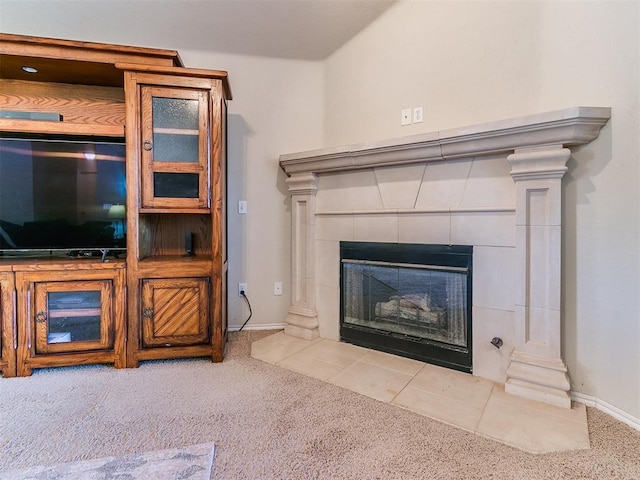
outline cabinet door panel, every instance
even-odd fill
[[[113,337],[111,315],[112,293],[112,283],[109,279],[99,281],[51,282],[35,283],[33,287],[34,294],[33,317],[36,350],[36,354],[71,352],[108,349],[113,348]]]
[[[183,89],[152,86],[141,86],[142,194],[142,208],[209,208],[208,182],[209,133],[209,93],[205,90]]]
[[[142,328],[142,344],[147,347],[158,346],[195,345],[208,343],[210,336],[209,328],[208,299],[209,283],[208,279],[147,279],[142,281],[142,300],[141,304]]]

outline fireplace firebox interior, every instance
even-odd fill
[[[472,246],[351,242],[340,242],[341,271],[340,336],[342,341],[399,355],[466,372],[472,372],[471,339]]]

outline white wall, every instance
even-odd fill
[[[463,2],[406,0],[399,3],[325,61],[325,145],[331,146],[427,132],[580,105],[613,107],[612,118],[592,144],[574,151],[564,183],[563,232],[563,280],[564,356],[571,374],[573,390],[599,399],[640,419],[640,175],[639,128],[640,2],[496,2],[474,1]],[[425,122],[404,127],[400,126],[400,109],[423,105]]]
[[[229,326],[240,327],[249,314],[243,299],[237,296],[237,282],[246,282],[253,315],[247,327],[283,325],[290,303],[291,264],[290,259],[290,203],[285,182],[286,176],[279,166],[278,159],[281,153],[317,148],[321,144],[323,129],[323,72],[321,63],[180,50],[185,65],[192,67],[228,70],[234,99],[229,103],[228,118],[229,132],[228,145],[229,291]],[[246,215],[238,215],[238,200],[248,200],[248,211]],[[274,281],[283,281],[283,296],[273,296]]]

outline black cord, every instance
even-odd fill
[[[249,308],[250,312],[249,316],[243,324],[238,331],[242,331],[242,330],[251,318],[252,316],[252,310],[251,305],[248,298],[245,294],[244,291],[241,291],[241,295],[246,301]]]

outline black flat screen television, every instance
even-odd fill
[[[125,146],[123,141],[107,141],[42,138],[34,139],[12,138],[0,138],[0,254],[6,255],[42,252],[75,252],[124,249],[126,234],[125,204],[126,198],[125,163]]]

